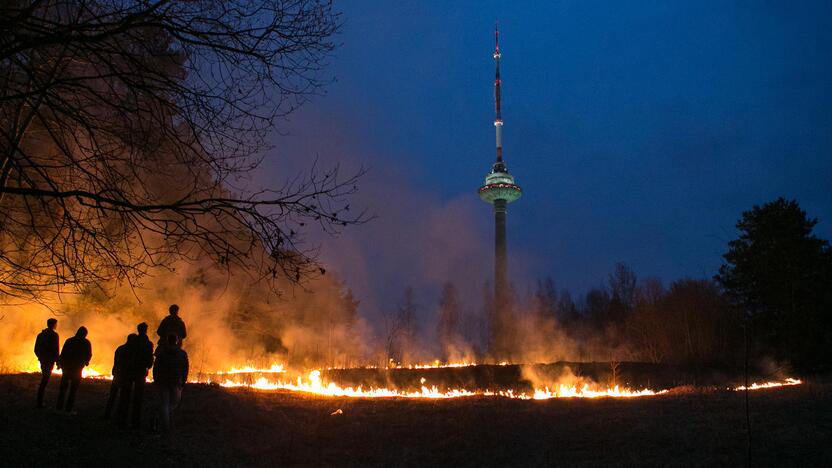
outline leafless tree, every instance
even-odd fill
[[[452,282],[447,282],[443,284],[438,306],[437,337],[441,348],[442,358],[446,360],[449,358],[449,351],[461,337],[460,326],[460,322],[462,313],[458,290]]]
[[[663,362],[671,346],[666,331],[668,327],[668,317],[664,312],[661,301],[665,298],[666,292],[660,280],[655,278],[647,278],[637,290],[634,311],[627,321],[627,331],[633,348],[639,359],[654,363],[659,363]]]
[[[637,281],[635,273],[628,265],[622,262],[617,262],[613,271],[608,278],[609,290],[611,297],[611,310],[609,311],[614,320],[623,320],[632,310],[635,305],[637,286]]]
[[[406,287],[404,293],[403,301],[396,307],[395,311],[387,311],[383,312],[383,318],[385,334],[385,342],[386,364],[388,366],[395,363],[405,363],[416,336],[416,306],[412,287]]]
[[[614,388],[619,385],[618,381],[620,374],[620,369],[621,363],[615,356],[611,354],[609,360],[611,378],[611,382],[610,386]]]
[[[327,0],[6,0],[0,7],[0,295],[37,299],[43,292],[71,290],[115,280],[134,285],[154,267],[170,267],[180,259],[209,258],[221,268],[239,267],[266,281],[283,275],[297,281],[318,270],[314,249],[298,234],[313,224],[331,233],[344,226],[365,221],[364,213],[350,213],[348,202],[358,176],[339,177],[338,167],[290,177],[267,190],[252,190],[246,176],[257,167],[268,145],[265,137],[277,119],[288,114],[326,83],[323,71],[340,19]]]

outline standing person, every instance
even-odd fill
[[[143,322],[137,326],[138,335],[136,342],[136,350],[130,363],[128,370],[128,374],[132,388],[132,407],[131,422],[134,429],[140,429],[144,387],[148,373],[148,370],[152,367],[154,359],[153,354],[153,345],[147,334],[148,325]]]
[[[169,315],[162,320],[157,330],[157,334],[159,337],[159,345],[163,344],[168,335],[172,334],[176,335],[180,344],[186,337],[186,327],[184,321],[178,316],[179,306],[175,304],[169,305]]]
[[[60,384],[58,400],[56,408],[60,411],[64,409],[64,397],[67,396],[66,407],[67,412],[72,413],[72,409],[74,402],[76,392],[82,378],[82,371],[84,367],[88,365],[92,355],[91,346],[90,342],[86,338],[88,333],[86,328],[82,326],[77,330],[76,335],[66,340],[60,354],[58,364],[59,368],[62,369],[62,376]],[[69,387],[68,395],[66,395],[67,387]]]
[[[171,413],[178,407],[184,385],[187,380],[189,365],[187,353],[180,348],[179,339],[175,334],[168,334],[164,343],[157,348],[153,372],[154,384],[159,392],[160,400],[160,416],[163,432],[169,433],[171,424]]]
[[[127,336],[127,341],[116,349],[114,355],[112,373],[113,378],[104,415],[104,419],[109,419],[116,401],[120,397],[119,409],[130,397],[130,381],[128,373],[130,363],[137,347],[138,336],[134,333]],[[119,411],[118,423],[123,425],[121,411]]]
[[[34,351],[39,361],[42,373],[42,377],[38,388],[36,408],[44,408],[43,402],[45,390],[52,373],[54,367],[59,357],[59,336],[56,331],[57,323],[57,319],[51,318],[47,320],[47,328],[43,329],[37,336]]]

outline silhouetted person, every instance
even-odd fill
[[[121,400],[119,408],[120,421],[126,421],[127,414],[132,406],[132,410],[131,419],[132,427],[136,429],[140,428],[142,406],[144,387],[148,371],[153,366],[153,345],[147,336],[147,323],[142,323],[137,326],[138,334],[136,338],[135,348],[128,366],[126,374],[128,381],[126,385],[130,388],[124,395],[129,395],[132,391],[132,401],[128,401],[126,397]]]
[[[187,380],[189,365],[187,353],[179,347],[179,338],[174,334],[169,334],[164,343],[157,348],[153,372],[154,384],[159,392],[160,400],[160,419],[163,432],[168,433],[170,429],[171,413],[178,407],[181,397],[182,391]]]
[[[115,351],[114,355],[112,373],[113,377],[107,402],[104,415],[105,419],[109,418],[116,401],[120,399],[119,409],[121,409],[122,403],[125,407],[125,413],[123,416],[119,410],[118,419],[119,425],[123,425],[126,418],[126,404],[130,397],[130,386],[129,367],[137,348],[138,338],[136,334],[128,335],[126,343],[118,347]]]
[[[174,304],[169,307],[169,315],[162,320],[157,330],[157,334],[159,337],[159,345],[163,344],[168,335],[173,334],[177,337],[180,344],[186,337],[186,327],[184,321],[178,316],[179,306]]]
[[[86,339],[87,333],[87,329],[81,326],[76,333],[76,335],[66,340],[59,356],[58,366],[62,369],[62,374],[57,405],[58,410],[64,410],[64,397],[67,396],[65,409],[68,412],[72,412],[76,392],[82,378],[82,371],[84,367],[88,365],[92,355],[91,346],[90,342]],[[70,389],[66,396],[67,388]]]
[[[42,377],[38,389],[36,406],[39,408],[44,408],[43,402],[45,390],[55,365],[59,357],[59,334],[55,331],[57,324],[57,320],[53,318],[47,319],[47,327],[38,334],[35,344],[34,351],[40,363]]]

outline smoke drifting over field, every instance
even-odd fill
[[[59,319],[58,329],[62,341],[73,335],[79,325],[87,326],[93,347],[92,367],[99,372],[110,372],[113,350],[124,342],[128,333],[134,333],[137,324],[145,320],[150,326],[151,338],[155,340],[155,328],[165,315],[170,304],[177,303],[189,329],[184,348],[190,353],[192,372],[214,372],[245,364],[267,365],[276,362],[301,367],[347,365],[364,360],[369,342],[367,330],[345,288],[330,276],[314,278],[302,287],[288,284],[279,298],[261,285],[252,285],[248,276],[240,274],[230,276],[195,265],[181,264],[173,271],[158,271],[139,289],[117,287],[109,298],[99,291],[63,296],[61,304],[53,300],[48,307],[41,305],[6,306],[0,334],[4,345],[0,350],[0,365],[10,369],[38,369],[32,351],[35,334],[44,327],[47,318],[54,316]]]

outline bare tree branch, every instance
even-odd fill
[[[285,275],[296,282],[321,269],[315,259],[316,248],[305,244],[301,232],[313,225],[329,233],[369,219],[364,212],[350,212],[348,203],[361,173],[341,178],[336,167],[286,179],[281,187],[258,191],[243,189],[245,176],[257,168],[268,145],[265,138],[277,119],[294,110],[326,83],[322,74],[340,19],[326,0],[167,0],[126,2],[119,0],[11,0],[0,7],[0,294],[32,299],[47,291],[66,291],[113,281],[134,284],[155,267],[171,268],[176,261],[209,257],[221,269],[239,268],[266,282]]]

